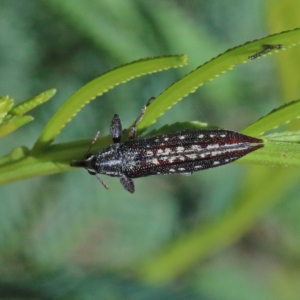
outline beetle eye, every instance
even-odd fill
[[[89,169],[87,170],[90,175],[95,175],[98,173],[96,171],[92,169]]]
[[[88,160],[94,155],[91,153],[87,153],[89,154],[85,155],[84,159],[87,160]]]

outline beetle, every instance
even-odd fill
[[[208,130],[188,129],[173,133],[159,135],[151,137],[142,138],[136,138],[137,125],[143,117],[147,107],[154,98],[150,98],[140,114],[133,124],[129,134],[129,139],[121,143],[122,127],[119,115],[115,114],[111,122],[110,131],[113,143],[106,148],[94,153],[87,153],[82,160],[70,162],[72,167],[83,167],[92,175],[102,174],[119,178],[122,185],[125,189],[131,193],[135,191],[134,179],[151,175],[172,174],[181,173],[179,174],[190,175],[194,172],[227,164],[236,160],[251,152],[263,147],[263,140],[248,136],[234,131],[219,129]],[[107,185],[99,178],[98,178],[105,188],[108,189]]]
[[[264,44],[266,45],[262,45],[263,49],[263,50],[256,53],[255,54],[248,57],[249,60],[253,60],[261,56],[266,54],[274,49],[282,49],[283,47],[283,45],[282,44],[278,44],[274,45]]]

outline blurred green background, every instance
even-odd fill
[[[111,189],[107,191],[83,169],[40,178],[35,178],[1,187],[0,202],[0,299],[250,299],[300,299],[300,206],[299,171],[290,169],[273,169],[257,166],[232,164],[223,167],[196,173],[191,177],[177,175],[144,178],[136,180],[136,192],[132,195],[124,191],[117,179],[101,176]],[[8,94],[19,102],[55,86],[58,90],[57,95],[46,104],[39,107],[32,112],[36,120],[1,140],[0,156],[23,144],[30,148],[51,116],[73,92],[100,74],[118,66],[144,57],[174,54],[189,54],[189,66],[142,77],[120,86],[89,104],[64,129],[56,142],[64,142],[93,137],[100,128],[102,136],[108,134],[112,115],[118,112],[126,128],[138,115],[142,107],[151,96],[157,96],[172,83],[193,69],[230,48],[270,34],[299,27],[300,2],[295,0],[211,1],[83,0],[0,0],[0,95]],[[299,47],[240,66],[202,87],[170,110],[155,124],[154,128],[179,121],[196,120],[239,131],[284,102],[298,99],[300,95],[299,73],[300,60]]]

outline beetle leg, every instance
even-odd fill
[[[134,181],[133,179],[128,177],[125,175],[123,175],[120,179],[120,181],[125,190],[129,191],[130,193],[134,193],[135,190]]]
[[[150,104],[155,98],[156,97],[151,97],[147,102],[145,106],[142,109],[141,113],[135,121],[136,122],[134,122],[129,134],[129,139],[135,139],[136,137],[137,124],[141,121],[145,114],[147,108]]]

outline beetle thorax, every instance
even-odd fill
[[[116,143],[99,152],[93,155],[96,157],[96,158],[94,162],[94,166],[93,167],[97,173],[103,174],[115,177],[120,177],[122,174],[122,164],[123,160],[122,158],[122,154],[119,148],[120,144]]]

